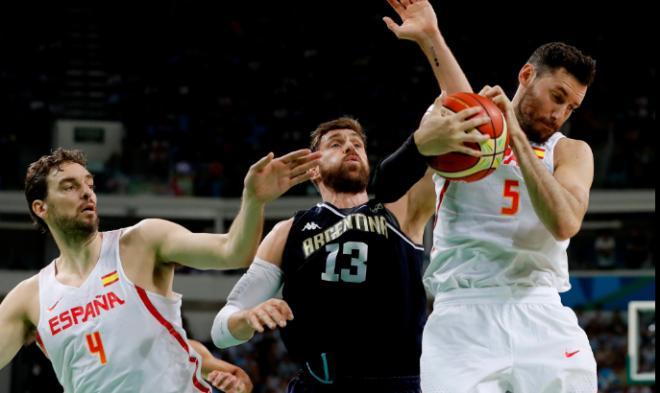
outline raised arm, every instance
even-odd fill
[[[469,82],[453,54],[446,43],[439,29],[436,15],[432,6],[428,0],[387,0],[401,19],[402,24],[398,25],[389,17],[383,18],[387,26],[399,39],[410,40],[418,44],[427,58],[442,92],[453,93],[462,91],[467,92],[473,92]]]
[[[37,275],[22,282],[11,291],[0,304],[0,370],[9,364],[20,349],[27,342],[31,332],[35,327],[36,319],[39,315],[30,315],[29,308],[34,304],[35,300],[38,304],[38,286]]]
[[[278,197],[294,185],[310,179],[309,169],[318,165],[319,152],[312,153],[307,149],[302,149],[276,159],[270,154],[251,166],[245,179],[245,185],[240,209],[228,232],[224,234],[193,233],[179,225],[165,220],[153,219],[144,220],[134,228],[142,240],[153,248],[156,256],[156,261],[164,263],[173,262],[200,269],[225,269],[247,267],[252,261],[263,232],[264,205]]]
[[[460,152],[474,156],[480,156],[479,152],[464,146],[466,142],[483,142],[486,138],[477,131],[465,133],[465,131],[485,123],[487,118],[469,118],[477,113],[479,109],[467,109],[456,114],[448,115],[442,110],[439,97],[430,111],[424,116],[418,129],[396,152],[381,162],[376,169],[370,190],[383,202],[400,204],[407,203],[412,206],[393,206],[390,210],[418,211],[413,217],[422,217],[428,213],[427,208],[415,209],[416,205],[427,206],[429,197],[433,199],[434,192],[429,194],[423,191],[430,189],[429,185],[418,182],[427,175],[426,157],[452,152]],[[389,17],[383,18],[389,29],[399,38],[413,41],[418,44],[427,57],[443,94],[464,91],[472,92],[472,88],[441,34],[437,22],[437,18],[432,6],[427,0],[387,0],[402,20],[402,24],[398,25]],[[421,189],[412,191],[412,198],[402,198],[414,186]]]

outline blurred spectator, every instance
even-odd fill
[[[194,173],[191,164],[186,161],[180,161],[175,165],[173,173],[170,178],[170,187],[173,196],[192,196],[193,194]]]
[[[649,244],[647,236],[638,226],[633,226],[628,232],[624,239],[624,256],[626,267],[631,269],[648,268],[653,268],[649,250]]]
[[[3,109],[3,121],[0,125],[0,174],[0,190],[21,189],[23,167],[15,164],[32,162],[51,147],[50,130],[54,121],[61,118],[110,119],[124,123],[128,135],[121,154],[129,164],[110,174],[104,191],[115,193],[151,193],[239,197],[246,165],[271,150],[280,153],[307,145],[307,135],[318,123],[349,113],[359,118],[370,134],[368,145],[372,161],[392,151],[416,127],[419,117],[438,92],[425,60],[416,48],[395,41],[377,15],[388,10],[386,3],[352,2],[350,13],[330,5],[296,7],[295,22],[286,7],[254,7],[238,2],[218,13],[215,3],[175,2],[167,7],[148,1],[131,5],[131,13],[92,2],[50,7],[28,33],[7,23],[0,26],[0,37],[7,37],[0,69],[0,105]],[[596,160],[595,188],[654,188],[655,146],[653,142],[656,109],[654,97],[655,63],[625,60],[648,50],[638,39],[626,39],[613,23],[602,22],[587,39],[573,23],[566,23],[556,40],[569,38],[599,61],[599,71],[589,99],[572,117],[566,132],[591,144]],[[488,25],[476,24],[468,30],[450,18],[442,23],[457,35],[452,40],[475,89],[485,83],[506,85],[512,71],[508,62],[489,62],[485,68],[483,57],[519,58],[526,50],[516,45],[474,50]],[[29,6],[17,5],[5,11],[8,22],[34,17]],[[525,45],[530,49],[547,40],[544,28],[528,29]],[[184,159],[194,171],[194,187],[189,188],[190,173],[181,178],[176,166]],[[339,16],[344,28],[327,35]],[[506,26],[507,11],[492,9],[501,19]],[[81,24],[76,19],[81,13],[93,16]],[[144,29],[144,20],[151,20],[150,29]],[[621,73],[627,74],[626,83],[619,81]],[[609,49],[614,45],[621,49],[615,54]],[[446,4],[449,15],[455,5]],[[502,39],[512,32],[504,29]],[[307,193],[303,187],[294,192]]]
[[[616,267],[616,241],[611,232],[607,231],[603,231],[595,238],[594,248],[596,255],[596,266],[600,269],[612,269]]]

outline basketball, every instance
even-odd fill
[[[475,143],[466,143],[466,146],[479,150],[483,153],[482,157],[474,157],[463,153],[455,152],[429,157],[429,165],[441,176],[449,180],[471,182],[479,180],[487,176],[495,170],[502,162],[505,150],[509,142],[509,136],[507,130],[507,126],[504,116],[498,107],[490,99],[474,93],[460,92],[446,96],[442,100],[443,108],[452,113],[458,112],[469,107],[480,107],[484,109],[471,117],[481,116],[485,113],[490,119],[490,121],[476,128],[482,133],[491,137],[481,144]]]

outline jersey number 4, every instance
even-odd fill
[[[88,350],[89,348],[90,353],[98,355],[101,364],[104,365],[107,363],[107,360],[103,344],[101,337],[100,332],[96,331],[96,332],[89,334],[85,336],[87,344]]]
[[[366,280],[368,251],[368,245],[362,242],[347,242],[343,244],[342,251],[343,255],[351,256],[351,267],[341,269],[340,274],[335,273],[337,257],[340,249],[340,245],[335,243],[326,245],[326,249],[329,253],[326,260],[326,270],[321,275],[322,280],[330,282],[336,282],[340,281],[354,283],[361,283]]]

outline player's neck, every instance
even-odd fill
[[[357,193],[339,193],[332,191],[322,189],[321,194],[323,201],[331,204],[338,208],[351,208],[368,202],[368,195],[366,191],[361,192]]]
[[[57,245],[60,252],[57,265],[59,270],[79,273],[81,276],[85,276],[93,267],[97,262],[100,252],[102,241],[102,236],[96,231],[88,237],[82,239],[78,239],[67,237],[60,233],[52,232],[54,240]]]

